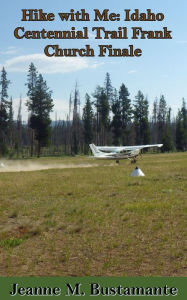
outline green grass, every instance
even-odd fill
[[[1,246],[7,249],[10,248],[15,247],[19,245],[23,242],[23,239],[13,238],[9,239],[1,240],[0,242],[0,246]]]
[[[146,176],[141,178],[133,178],[129,176],[135,166],[128,161],[122,161],[119,166],[111,161],[96,161],[86,157],[64,158],[44,158],[30,161],[36,164],[56,166],[60,164],[72,166],[77,164],[79,168],[53,169],[28,172],[0,172],[0,276],[28,275],[43,276],[101,276],[182,276],[187,275],[185,267],[186,241],[187,153],[176,153],[174,154],[148,154],[138,161],[137,165],[142,169]],[[94,167],[80,168],[81,164],[92,165]],[[24,165],[25,161],[19,161],[19,165]]]

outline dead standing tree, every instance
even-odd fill
[[[81,121],[79,113],[80,103],[79,94],[77,86],[77,84],[76,84],[74,93],[73,106],[73,113],[72,130],[72,145],[71,150],[72,148],[72,154],[74,155],[78,154],[78,153],[80,149],[82,137],[81,132],[82,124],[81,126]]]

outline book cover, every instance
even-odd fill
[[[20,280],[9,286],[9,296],[52,295],[136,296],[167,295],[180,297],[184,296],[177,286],[179,279],[186,276],[185,261],[185,228],[187,145],[186,72],[187,39],[186,34],[186,14],[187,4],[183,1],[148,1],[144,0],[110,1],[36,1],[28,2],[21,0],[1,3],[0,20],[1,27],[0,68],[0,234],[0,276],[5,277],[81,277],[89,291],[82,290],[80,281],[74,281],[60,291],[58,281],[56,290],[36,290],[37,280],[30,291]],[[144,278],[161,276],[162,280],[158,289],[148,288],[145,281],[122,283],[131,277]],[[104,282],[87,280],[93,276],[105,278]],[[106,277],[119,277],[119,281],[107,282]],[[133,284],[143,289],[133,290]],[[50,282],[43,280],[43,286]]]

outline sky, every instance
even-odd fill
[[[25,86],[29,66],[32,61],[37,69],[43,76],[53,93],[54,107],[51,118],[65,119],[68,111],[68,103],[70,94],[74,89],[76,81],[79,89],[81,105],[84,106],[85,93],[92,95],[97,85],[103,85],[106,73],[110,74],[112,84],[118,91],[120,86],[123,82],[129,91],[132,102],[140,89],[150,102],[150,112],[152,108],[152,104],[156,97],[159,99],[162,93],[175,115],[181,106],[183,97],[187,98],[187,20],[186,16],[187,6],[186,0],[156,0],[117,0],[113,1],[107,0],[98,1],[74,0],[65,1],[59,0],[32,0],[32,4],[24,0],[14,0],[1,2],[0,19],[0,71],[4,65],[7,72],[7,77],[11,82],[8,92],[9,96],[13,98],[14,108],[15,119],[20,97],[22,98],[22,110],[23,120],[27,120],[28,114],[25,104],[27,97],[27,87]],[[89,35],[89,40],[52,40],[16,39],[13,34],[16,27],[24,27],[25,31],[42,30],[70,30],[72,26],[81,31],[83,27],[88,27]],[[60,57],[47,57],[44,53],[45,45],[57,45],[61,48],[81,48],[88,44],[95,50],[95,57],[78,57],[74,58]],[[111,45],[115,48],[128,48],[130,44],[142,49],[142,57],[98,57],[98,45]],[[172,39],[164,40],[139,39],[132,40],[131,27],[140,27],[144,30],[161,30],[165,27],[172,31]],[[132,13],[136,9],[145,14],[148,8],[154,13],[163,13],[165,17],[162,22],[131,21],[131,22],[124,21],[124,9],[130,9]],[[120,27],[127,27],[128,33],[128,39],[121,40],[103,39],[97,40],[91,27],[100,27],[110,30],[116,30]],[[54,13],[56,19],[51,22],[22,22],[22,9],[41,9],[46,13]],[[79,11],[83,8],[90,16],[90,22],[77,21],[73,22],[60,20],[58,13],[71,11],[69,10]],[[94,9],[98,9],[101,13],[104,9],[109,9],[109,13],[120,14],[120,21],[94,21]]]

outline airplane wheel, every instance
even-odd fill
[[[131,160],[131,164],[135,164],[137,161],[138,160],[135,159]]]
[[[116,164],[119,164],[119,160],[116,160]]]

